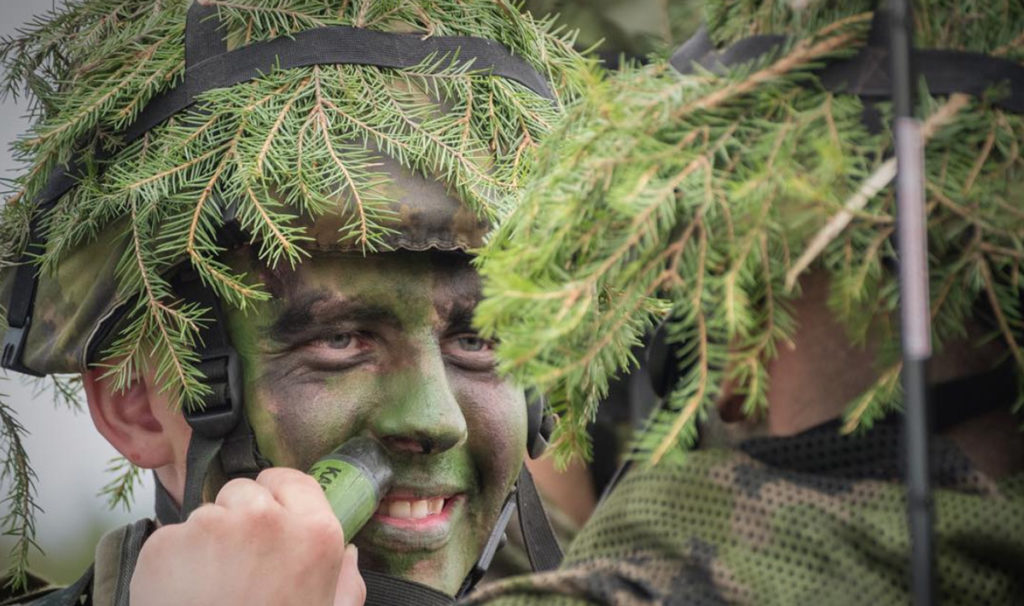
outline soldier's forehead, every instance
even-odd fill
[[[272,306],[275,325],[331,321],[339,318],[396,322],[413,311],[413,307],[432,307],[438,318],[469,324],[476,305],[482,297],[480,280],[467,254],[398,251],[376,255],[317,254],[298,267],[278,277],[283,283],[278,286]]]

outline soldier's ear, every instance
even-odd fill
[[[123,390],[116,389],[112,380],[103,378],[103,369],[91,369],[83,374],[83,385],[86,395],[90,414],[97,429],[111,445],[131,462],[142,468],[153,469],[177,463],[177,453],[182,450],[177,443],[183,441],[187,444],[189,429],[182,415],[170,409],[167,400],[143,377],[135,378],[129,387]]]

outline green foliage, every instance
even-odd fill
[[[58,408],[65,408],[77,413],[83,411],[82,392],[82,379],[80,375],[53,375],[35,380],[33,399],[38,399],[49,391],[54,406]]]
[[[1019,44],[1020,2],[993,2],[986,0],[911,0],[916,45],[923,48],[945,48],[988,53],[995,52],[1013,60],[1024,58],[1024,51]],[[717,43],[726,44],[747,36],[763,34],[791,34],[795,32],[811,32],[850,15],[869,12],[881,5],[874,0],[802,0],[793,2],[757,0],[708,0],[704,7],[709,32]],[[1007,44],[1016,40],[1017,44]]]
[[[134,499],[134,491],[141,479],[143,470],[132,463],[124,457],[119,456],[109,460],[106,472],[115,477],[101,489],[100,494],[106,496],[109,508],[113,509],[120,506],[126,511],[130,509]]]
[[[764,413],[768,385],[765,364],[795,331],[787,303],[800,293],[786,275],[817,267],[832,275],[831,305],[856,340],[898,308],[892,240],[894,204],[886,179],[858,210],[849,201],[879,174],[891,152],[888,134],[873,135],[864,129],[859,99],[822,91],[808,71],[827,59],[848,54],[862,42],[871,14],[839,19],[826,8],[817,14],[820,30],[802,38],[776,57],[767,57],[719,76],[705,73],[684,78],[666,66],[651,66],[588,84],[588,95],[540,150],[540,163],[550,168],[527,186],[521,203],[480,257],[488,299],[479,307],[477,321],[488,334],[500,335],[501,369],[549,394],[561,421],[553,438],[560,459],[588,450],[585,427],[606,392],[609,378],[623,371],[644,330],[668,314],[671,338],[682,345],[682,377],[665,404],[637,439],[640,457],[655,461],[682,456],[696,438],[696,422],[711,410],[728,381],[745,397],[744,412],[755,415]],[[1024,169],[1018,146],[1024,135],[1024,118],[991,108],[986,99],[933,99],[924,94],[933,325],[936,346],[963,335],[963,321],[981,300],[994,307],[994,331],[1024,370],[1019,274],[1024,253],[1024,214],[1018,209]],[[880,381],[849,406],[847,431],[866,426],[899,403],[899,348],[890,326],[879,360]],[[820,230],[847,212],[851,220],[817,252],[809,245]],[[1010,31],[1024,32],[1024,9],[1009,14]],[[772,3],[732,2],[735,10]],[[1019,52],[1020,37],[999,52]]]
[[[12,589],[17,590],[25,586],[28,557],[32,549],[40,549],[35,539],[35,515],[39,508],[35,502],[35,487],[36,475],[30,464],[23,442],[27,432],[18,420],[15,411],[0,398],[0,450],[3,454],[3,465],[0,469],[0,484],[7,484],[11,487],[1,504],[6,511],[0,520],[3,534],[15,539],[9,553],[10,559],[6,572]]]

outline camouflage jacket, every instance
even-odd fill
[[[629,473],[601,505],[570,548],[560,571],[508,580],[481,588],[468,603],[508,606],[520,604],[848,604],[909,604],[908,538],[904,489],[901,483],[900,426],[886,423],[861,436],[840,436],[834,422],[790,438],[761,438],[743,443],[738,449],[713,449],[690,453],[683,464],[638,468]],[[952,443],[938,439],[934,451],[937,567],[942,604],[1024,603],[1024,473],[996,481],[978,472]]]

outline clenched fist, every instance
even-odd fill
[[[224,486],[213,503],[197,508],[184,523],[158,528],[143,546],[129,591],[132,606],[190,605],[244,605],[359,606],[365,601],[365,585],[357,569],[355,547],[345,548],[342,527],[333,514],[316,480],[294,469],[274,468],[263,471],[256,480],[234,479]]]

